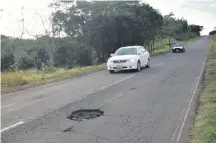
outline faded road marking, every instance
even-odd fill
[[[121,82],[125,80],[133,77],[137,75],[135,74],[130,76],[129,76],[120,80],[116,81],[115,82],[100,88],[99,90],[103,90],[109,87]]]
[[[1,106],[2,109],[5,108],[9,107],[17,103],[13,103],[3,106]]]
[[[136,74],[132,74],[134,75],[128,76],[120,80],[116,81],[112,83],[102,87],[97,90],[100,91],[101,91],[105,89],[121,82],[128,79],[133,77],[137,75]],[[33,102],[29,105],[29,104],[22,106],[20,106],[20,108],[27,107],[42,101],[52,98],[52,97],[48,98],[44,98]],[[79,100],[87,98],[90,93],[89,94],[82,96],[77,100]],[[10,105],[11,104],[1,107],[4,108],[5,108],[9,106],[12,106],[12,104],[16,104],[18,103],[13,103]],[[161,65],[163,64],[162,62],[152,67],[153,68]],[[19,109],[14,109],[12,110],[8,110],[11,111],[17,110]],[[55,83],[50,83],[52,84],[47,84],[50,85]],[[41,87],[45,86],[47,85],[44,85]],[[64,81],[59,81],[62,82]],[[19,91],[22,92],[24,91]],[[38,88],[37,86],[36,88]]]
[[[103,90],[109,87],[121,82],[128,79],[133,77],[137,75],[136,74],[132,74],[134,75],[129,76],[118,81],[115,81],[115,82],[108,85],[100,88],[99,90]],[[158,64],[152,67],[156,67],[162,65],[164,63],[159,63],[161,64]]]
[[[19,122],[15,124],[5,128],[0,131],[2,132],[8,130],[9,130],[18,126],[25,123],[26,122],[20,121],[22,122]]]
[[[158,64],[152,67],[156,67],[162,65],[163,65],[163,63],[159,63],[161,64]]]
[[[172,143],[175,137],[178,130],[180,126],[181,120],[182,122],[183,117],[186,107],[183,109],[183,111],[180,118],[180,122],[177,126],[175,131],[172,137],[171,143]]]
[[[199,76],[198,75],[198,79],[196,83],[195,82],[195,87],[191,98],[186,112],[184,119],[182,124],[181,129],[178,136],[176,143],[179,143],[180,138],[182,134],[183,129],[188,115],[191,105],[197,90],[199,82],[200,82],[200,80],[205,68],[205,65],[207,58],[206,56],[204,63],[204,65]]]
[[[174,59],[178,57],[176,57],[171,58]]]
[[[180,126],[183,118],[184,113],[186,109],[186,108],[185,106],[180,117],[180,121],[177,126],[172,138],[171,142],[169,143],[172,143],[175,138],[175,137]],[[197,77],[190,92],[190,94],[192,94],[195,87],[195,85],[198,79],[198,77]],[[187,102],[187,104],[190,100],[190,97],[189,95]]]

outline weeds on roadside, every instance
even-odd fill
[[[29,74],[27,74],[23,71],[19,71],[6,73],[1,73],[1,81],[2,91],[4,92],[10,90],[10,88],[11,88],[28,84],[37,85],[48,83],[65,79],[79,76],[83,75],[97,71],[103,70],[105,69],[105,65],[95,65],[97,66],[80,67],[72,69],[66,70],[68,69],[61,69],[63,68],[52,70],[54,69],[41,72]]]
[[[208,58],[206,66],[206,71],[204,81],[204,85],[205,87],[200,97],[200,105],[193,130],[192,131],[192,143],[216,143],[216,36],[214,36],[211,41],[210,46]]]

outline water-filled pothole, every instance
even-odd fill
[[[72,114],[68,117],[67,118],[71,120],[80,121],[84,120],[82,119],[90,120],[88,119],[93,119],[103,115],[104,113],[105,112],[98,109],[79,109],[81,110],[77,110],[71,113]]]

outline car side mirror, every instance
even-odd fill
[[[111,57],[115,54],[110,54],[110,58]]]

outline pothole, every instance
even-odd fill
[[[103,115],[104,113],[105,112],[98,109],[79,109],[81,110],[77,110],[71,113],[72,114],[68,117],[67,118],[71,120],[77,121],[81,121],[85,119],[87,120],[96,118]]]

